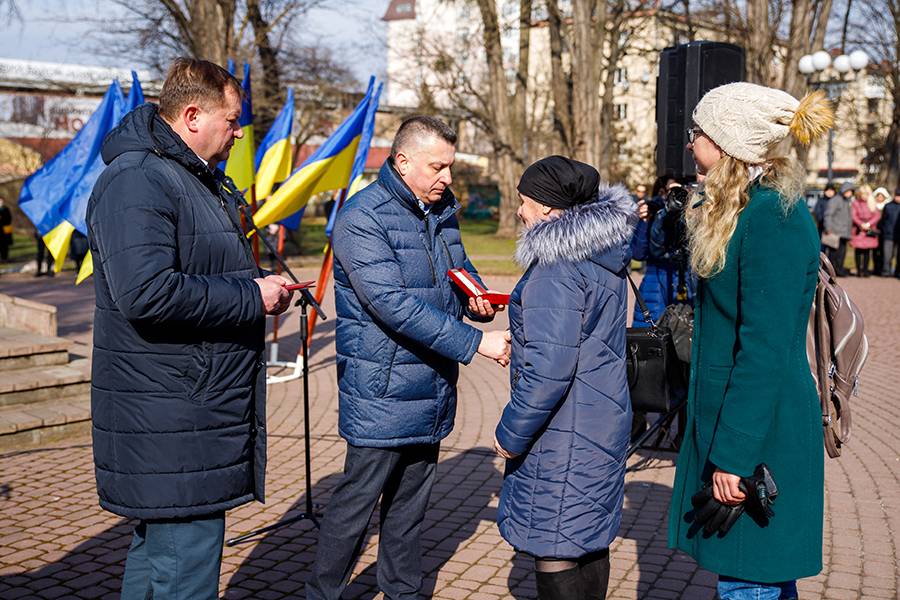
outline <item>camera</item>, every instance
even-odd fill
[[[680,216],[683,212],[687,204],[689,195],[688,189],[682,186],[678,185],[671,187],[667,194],[665,206],[668,214],[675,216]]]

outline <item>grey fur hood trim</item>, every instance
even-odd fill
[[[601,185],[597,200],[576,206],[563,212],[560,217],[539,223],[521,233],[517,245],[515,259],[519,265],[526,269],[535,262],[545,265],[566,261],[575,262],[584,260],[629,242],[638,219],[636,203],[622,185],[611,186]]]

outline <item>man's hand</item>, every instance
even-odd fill
[[[468,308],[470,312],[482,318],[493,318],[496,313],[504,310],[506,306],[500,305],[494,306],[488,301],[482,297],[470,297],[468,303]]]
[[[725,472],[717,468],[714,472],[712,478],[713,490],[713,494],[716,500],[725,505],[732,506],[739,504],[745,500],[746,496],[739,488],[740,476]]]
[[[508,366],[510,360],[511,346],[510,348],[511,334],[507,329],[506,331],[494,331],[484,332],[482,339],[477,351],[484,356],[492,359],[502,366]]]
[[[254,279],[259,288],[263,304],[264,313],[268,315],[278,315],[284,312],[290,305],[293,293],[284,288],[289,282],[285,278],[278,275],[270,275],[266,277]]]
[[[494,449],[497,454],[503,458],[508,459],[513,459],[519,455],[515,454],[508,451],[501,446],[495,435],[494,440]]]
[[[650,220],[650,215],[649,206],[646,201],[640,200],[638,203],[638,215],[640,219],[646,222]]]

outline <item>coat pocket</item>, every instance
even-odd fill
[[[203,342],[194,346],[190,355],[188,368],[185,378],[185,389],[187,401],[199,405],[206,404],[212,366],[212,344],[208,342]]]

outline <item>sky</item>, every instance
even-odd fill
[[[145,66],[122,63],[120,59],[96,53],[91,45],[91,34],[100,24],[83,20],[96,19],[97,15],[116,15],[124,10],[108,0],[24,0],[17,3],[21,16],[21,21],[0,22],[0,58],[8,58],[129,68]],[[318,43],[332,48],[338,60],[349,67],[363,86],[370,74],[383,76],[385,69],[385,27],[381,20],[389,0],[323,0],[322,5],[297,22],[293,35],[303,44]]]

